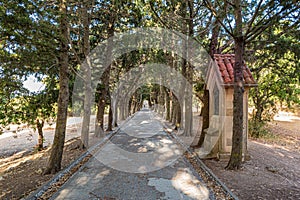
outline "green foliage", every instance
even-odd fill
[[[267,122],[260,121],[262,122],[256,121],[252,118],[249,121],[249,136],[253,138],[267,139],[268,140],[277,139],[278,137],[278,136],[274,134],[270,131],[268,130],[268,126]]]
[[[51,9],[49,5],[40,1],[19,1],[5,0],[0,3],[0,36],[1,34],[0,43],[0,99],[0,124],[6,126],[11,123],[17,124],[26,123],[35,126],[38,119],[45,120],[54,117],[55,112],[54,108],[54,104],[57,99],[56,81],[57,75],[58,46],[57,28],[55,22],[57,17],[55,10]],[[23,87],[23,81],[27,79],[30,75],[34,75],[37,79],[47,85],[47,89],[39,93],[31,93]]]
[[[249,133],[250,137],[257,138],[259,138],[264,136],[268,134],[270,133],[265,129],[265,124],[266,126],[265,122],[259,122],[252,119],[250,119],[249,122]]]
[[[299,82],[300,78],[300,66],[299,57],[300,47],[298,29],[300,28],[291,22],[283,21],[275,27],[270,28],[248,47],[255,49],[255,54],[254,54],[248,58],[254,76],[258,83],[258,87],[251,90],[250,94],[252,102],[255,107],[253,118],[258,122],[269,120],[273,118],[273,116],[280,107],[278,107],[284,105],[290,108],[300,104],[300,86]]]
[[[17,96],[6,102],[4,112],[1,113],[0,123],[4,126],[11,124],[17,124],[26,123],[36,129],[36,124],[37,120],[50,121],[55,117],[55,104],[57,97],[56,91],[52,92],[46,90],[38,94],[24,94]]]

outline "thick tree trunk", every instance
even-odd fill
[[[177,129],[179,125],[179,124],[176,123],[180,123],[181,119],[181,113],[179,108],[180,106],[178,101],[176,97],[173,94],[172,99],[172,125],[173,123],[176,127],[175,128]]]
[[[176,126],[176,130],[177,130],[182,127],[182,116],[181,118],[182,109],[177,99],[176,106],[176,118],[175,122]]]
[[[129,100],[126,100],[124,106],[124,119],[125,119],[129,116],[129,112],[128,108]]]
[[[135,113],[137,109],[136,110],[137,104],[135,99],[133,102],[132,113],[134,114]]]
[[[112,131],[113,119],[113,115],[111,103],[110,104],[109,109],[108,120],[108,124],[107,131]]]
[[[152,109],[152,102],[151,95],[148,101],[149,105],[148,103],[150,109],[151,107]]]
[[[242,31],[242,21],[241,4],[240,0],[235,0],[235,9],[236,29],[237,35],[235,39],[235,55],[234,78],[234,89],[233,112],[233,128],[232,143],[232,147],[230,159],[226,169],[233,170],[241,168],[242,161],[243,145],[243,94],[244,90],[243,85],[243,75],[242,68],[243,64],[244,44],[244,39]]]
[[[166,114],[166,120],[168,121],[171,119],[170,112],[171,114],[170,109],[170,97],[169,92],[166,87],[164,87],[165,91],[165,100]]]
[[[187,136],[192,136],[193,134],[192,130],[193,128],[193,119],[192,100],[192,88],[190,88],[187,84],[185,87],[185,128],[184,135]],[[188,16],[188,36],[192,38],[194,35],[194,24],[193,20],[194,16],[194,5],[193,1],[188,1],[188,11],[189,9]],[[186,66],[186,78],[191,86],[192,84],[193,86],[193,67],[187,61]],[[186,48],[186,52],[187,54],[186,57],[188,61],[192,52],[190,52],[191,48],[190,48],[188,43],[187,41]]]
[[[111,65],[112,54],[113,46],[114,25],[113,23],[114,19],[112,19],[112,24],[111,22],[108,26],[108,36],[106,53],[106,57],[105,66],[106,68],[101,78],[101,83],[102,85],[100,91],[100,95],[99,100],[97,106],[97,111],[95,129],[95,136],[97,137],[104,136],[104,128],[103,130],[104,124],[104,114],[106,103],[107,96],[109,92],[109,81]]]
[[[163,116],[164,110],[164,99],[165,101],[164,94],[164,90],[162,85],[160,85],[158,99],[158,107],[159,105],[158,109],[158,113],[162,116]]]
[[[254,89],[256,89],[256,94],[253,98],[254,100],[254,104],[256,112],[255,112],[253,117],[256,124],[257,123],[264,121],[262,119],[262,113],[264,112],[263,103],[263,99],[259,94],[259,89],[258,87]]]
[[[113,105],[112,104],[113,108],[112,106],[113,112],[113,122],[112,123],[113,127],[117,127],[119,125],[117,124],[118,118],[118,106],[117,108],[118,103],[118,99],[114,99],[113,103],[112,101]]]
[[[95,126],[95,136],[98,137],[104,136],[104,128],[103,130],[104,124],[104,114],[106,102],[105,104],[105,98],[103,94],[101,94],[97,105],[96,123]],[[102,92],[104,92],[103,89]]]
[[[84,109],[82,126],[81,133],[81,143],[80,147],[83,149],[88,148],[89,138],[90,117],[91,115],[91,98],[92,94],[91,81],[91,66],[89,58],[90,47],[89,36],[90,30],[89,32],[89,27],[90,23],[88,11],[89,6],[88,5],[89,1],[84,1],[83,6],[83,16],[82,18],[84,30],[83,43],[84,43],[83,50],[85,56],[85,60],[82,66],[84,74],[84,94],[85,92],[84,101]]]
[[[44,136],[43,134],[44,120],[36,120],[37,129],[38,133],[38,141],[37,150],[40,151],[43,149]]]
[[[216,19],[213,24],[212,36],[210,46],[210,51],[209,53],[212,58],[213,58],[214,54],[221,53],[219,50],[218,45],[219,47],[218,42],[220,29],[220,25],[217,19]]]
[[[69,98],[69,82],[68,71],[69,73],[68,64],[68,30],[67,17],[66,0],[60,0],[60,10],[61,14],[60,21],[61,44],[60,57],[59,83],[60,88],[59,92],[57,116],[55,134],[51,152],[46,169],[44,174],[55,173],[60,171],[63,151],[65,139],[66,126],[67,118],[67,114]]]
[[[185,102],[184,100],[185,108],[185,114],[184,119],[185,117],[184,134],[186,136],[192,136],[193,134],[192,130],[193,126],[193,118],[192,101],[192,92],[188,85],[186,85],[185,92]],[[187,71],[187,78],[190,83],[192,82],[192,75],[191,66],[190,68],[188,63]]]
[[[204,130],[208,128],[209,128],[209,92],[208,90],[204,90],[203,100],[202,104],[203,102],[204,105],[201,111],[202,121],[202,128],[200,138],[197,146],[201,147],[203,143],[205,138],[205,134]]]
[[[132,107],[132,99],[131,97],[128,104],[129,116],[133,114]]]

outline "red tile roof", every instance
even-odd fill
[[[218,66],[220,73],[225,84],[233,84],[234,82],[234,73],[235,55],[233,54],[214,54],[214,59],[216,63]],[[257,84],[253,77],[249,68],[245,65],[243,67],[243,73],[244,81],[245,85]]]

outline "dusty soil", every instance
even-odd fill
[[[0,159],[0,199],[19,199],[27,196],[31,192],[37,189],[51,179],[55,175],[42,175],[46,165],[48,157],[50,153],[49,148],[48,148],[40,152],[35,152],[24,155],[22,153],[16,154],[13,156],[2,159]],[[66,142],[65,145],[62,164],[62,168],[64,168],[81,155],[84,151],[77,148],[79,144],[79,140],[77,137]]]
[[[37,153],[34,149],[37,139],[37,133],[32,132],[30,129],[26,129],[18,133],[10,134],[5,132],[0,138],[0,200],[5,199],[9,200],[16,199],[21,199],[27,196],[32,192],[36,190],[53,178],[55,175],[44,175],[42,174],[45,169],[50,153],[50,148],[54,134],[54,127],[47,127],[43,128],[45,140],[44,145],[45,149]],[[80,142],[77,131],[78,128],[76,119],[72,119],[67,127],[66,139],[62,162],[62,169],[65,168],[86,151],[78,149]],[[101,140],[101,138],[95,138],[94,134],[90,134],[89,145],[92,146]],[[108,119],[105,115],[105,121]]]
[[[242,169],[238,171],[229,171],[223,170],[228,161],[205,160],[206,165],[211,168],[214,173],[241,199],[300,199],[300,169],[299,165],[300,161],[300,120],[282,121],[277,120],[267,127],[274,136],[258,140],[250,139],[248,148],[251,159],[245,162]],[[0,199],[19,199],[26,196],[37,189],[51,179],[54,175],[42,175],[45,166],[49,155],[49,147],[41,152],[35,152],[21,151],[13,155],[0,158]],[[63,168],[67,166],[84,152],[76,148],[79,142],[78,138],[69,140],[66,144],[62,164]]]
[[[262,139],[249,139],[248,148],[250,159],[243,164],[243,168],[238,171],[228,171],[224,169],[228,161],[206,160],[204,162],[241,200],[258,199],[300,199],[300,127],[300,120],[293,120],[291,121],[274,121],[268,125],[268,129],[272,135]]]

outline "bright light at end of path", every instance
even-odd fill
[[[113,61],[127,55],[134,51],[138,51],[142,49],[158,49],[178,55],[184,59],[193,66],[193,71],[197,74],[206,74],[207,68],[211,62],[211,58],[204,48],[202,48],[196,40],[174,30],[152,27],[154,28],[139,28],[121,33],[117,33],[112,37],[103,42],[93,49],[87,58],[82,64],[74,83],[72,99],[74,107],[79,109],[72,114],[81,116],[85,111],[84,105],[90,105],[90,110],[94,110],[94,105],[95,95],[103,74],[111,65]],[[115,142],[108,141],[99,151],[93,154],[95,158],[107,166],[120,171],[132,173],[146,173],[158,170],[168,166],[173,163],[184,154],[185,150],[173,142],[167,139],[168,137],[158,116],[149,110],[149,101],[142,101],[142,110],[134,115],[124,126],[119,126],[119,140],[123,140],[127,139],[132,142],[135,137],[141,145],[137,147],[130,143],[125,146],[119,146]],[[113,114],[113,124],[128,117],[130,112],[128,105],[136,91],[145,85],[160,85],[170,90],[177,99],[179,107],[183,109],[181,113],[182,124],[184,124],[184,132],[176,137],[181,138],[188,138],[186,146],[190,146],[195,136],[192,132],[192,116],[188,112],[192,112],[193,94],[193,86],[187,78],[179,71],[170,66],[166,62],[158,63],[158,61],[150,61],[141,65],[131,68],[119,78],[114,87],[110,92],[111,106],[111,110]],[[107,49],[107,44],[112,41],[111,57],[106,55]],[[90,94],[89,90],[85,90],[85,88],[91,89],[92,93],[86,100],[87,104],[82,101],[86,94]],[[91,70],[90,75],[86,75],[86,70],[88,66]],[[161,105],[155,104],[159,111],[163,109]],[[146,145],[150,142],[156,143],[154,145]],[[140,99],[144,99],[142,95]]]

